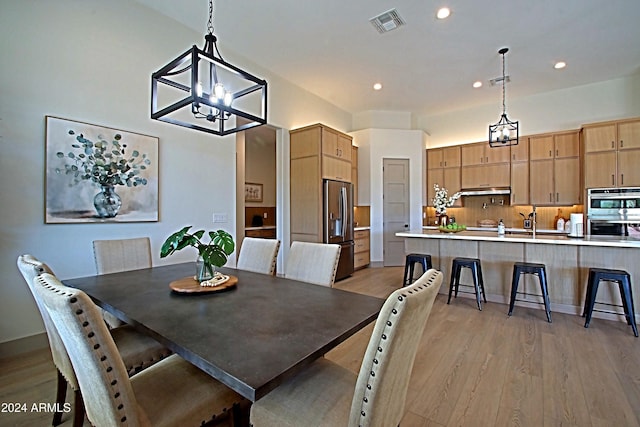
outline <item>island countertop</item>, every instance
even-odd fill
[[[494,231],[475,231],[467,230],[455,233],[447,233],[436,230],[423,229],[404,232],[395,233],[397,237],[434,239],[467,240],[478,241],[550,244],[580,246],[593,246],[623,248],[640,248],[640,240],[628,237],[620,236],[586,236],[579,238],[575,238],[562,234],[547,234],[537,233],[535,239],[531,233],[518,233],[499,235]]]

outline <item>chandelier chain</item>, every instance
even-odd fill
[[[213,0],[209,0],[209,17],[207,26],[207,30],[209,34],[213,34],[214,30],[213,25]]]

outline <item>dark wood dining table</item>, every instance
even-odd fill
[[[223,292],[191,294],[178,293],[170,289],[169,283],[195,274],[195,263],[184,263],[118,273],[63,280],[66,285],[83,290],[101,307],[141,331],[153,337],[184,358],[251,401],[256,401],[290,377],[294,376],[308,365],[376,319],[385,300],[369,296],[277,277],[228,268],[218,269],[224,274],[238,277],[237,285]]]

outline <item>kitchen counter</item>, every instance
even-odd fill
[[[581,238],[568,237],[565,233],[552,232],[548,234],[538,230],[535,237],[521,228],[522,232],[508,229],[506,234],[502,236],[497,234],[497,229],[494,231],[478,231],[470,228],[464,231],[453,233],[440,232],[435,226],[433,229],[425,229],[414,231],[395,233],[399,237],[437,239],[471,240],[480,241],[511,242],[545,244],[572,245],[575,246],[595,246],[625,248],[640,248],[640,240],[627,237],[615,236],[585,236]]]
[[[479,258],[481,262],[487,300],[507,305],[509,300],[513,268],[515,262],[545,263],[552,311],[581,315],[585,297],[589,268],[621,269],[630,272],[632,285],[636,290],[640,284],[640,240],[622,237],[588,236],[581,238],[572,238],[563,233],[544,234],[537,231],[535,239],[532,234],[516,232],[499,236],[496,231],[470,229],[456,233],[444,233],[437,230],[421,228],[407,232],[400,232],[395,235],[404,238],[405,252],[431,254],[433,267],[443,272],[445,279],[439,292],[448,294],[452,260],[457,257]],[[617,285],[603,281],[598,292],[598,302],[619,305],[620,299]],[[538,282],[528,275],[523,275],[519,291],[534,295],[540,294]],[[623,321],[624,317],[594,311],[594,316]],[[517,315],[517,305],[539,309],[543,307],[537,303],[518,302],[513,314]],[[470,284],[472,280],[468,269],[463,269],[461,283]],[[639,291],[634,294],[634,306],[640,307]],[[547,320],[542,309],[540,320]],[[537,301],[535,296],[528,298]]]

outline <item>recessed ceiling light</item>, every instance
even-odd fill
[[[377,91],[381,90],[382,88],[382,84],[380,83],[376,83],[373,85],[373,89]]]
[[[451,11],[450,10],[450,9],[446,7],[441,7],[443,8],[438,9],[436,16],[439,19],[445,19],[450,16]]]
[[[473,88],[479,88],[483,86],[481,85],[483,85],[481,81],[477,81],[473,83]]]
[[[566,63],[563,61],[559,61],[555,63],[554,66],[555,69],[562,69],[566,67]]]

